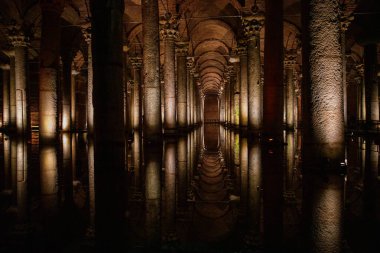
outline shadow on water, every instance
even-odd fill
[[[268,156],[272,152],[259,137],[248,136],[216,124],[207,124],[186,134],[164,139],[159,145],[145,144],[137,130],[126,151],[125,179],[126,197],[112,196],[111,200],[120,201],[125,208],[123,217],[96,217],[97,212],[95,179],[94,148],[92,139],[83,134],[61,134],[59,142],[55,145],[40,145],[37,132],[33,132],[30,139],[14,138],[1,133],[0,146],[0,252],[96,252],[97,237],[100,233],[119,240],[124,249],[119,252],[328,252],[376,252],[380,245],[378,240],[380,215],[379,186],[379,142],[367,137],[351,136],[346,142],[346,164],[335,173],[330,173],[328,161],[322,162],[311,169],[302,168],[302,135],[298,132],[284,133],[284,144],[279,146],[282,153],[279,157]],[[118,224],[125,228],[98,232],[97,220]],[[105,183],[111,187],[113,182]]]

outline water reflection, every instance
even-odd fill
[[[98,212],[99,188],[95,187],[97,182],[104,183],[103,188],[113,182],[96,181],[94,138],[85,134],[62,133],[58,143],[41,145],[38,141],[38,134],[32,133],[31,140],[1,135],[0,207],[0,252],[84,252],[95,250],[98,236],[108,232],[112,237],[119,229],[112,231],[113,226],[107,226],[108,230],[96,225],[96,221],[119,223],[124,229],[115,239],[130,252],[266,252],[275,249],[279,252],[370,252],[371,247],[379,246],[376,237],[379,231],[379,142],[373,138],[352,136],[347,142],[347,166],[334,170],[329,169],[330,164],[324,162],[323,167],[302,168],[301,150],[302,136],[300,132],[289,132],[284,134],[283,142],[275,146],[267,143],[259,136],[248,136],[215,124],[209,124],[185,134],[156,143],[144,143],[140,132],[136,132],[127,149],[128,165],[125,169],[126,179],[120,178],[125,185],[125,196],[114,195],[107,201],[120,201],[116,206],[127,206],[122,217],[111,217]]]

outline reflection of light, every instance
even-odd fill
[[[56,149],[53,147],[43,147],[43,145],[40,149],[40,167],[41,173],[40,171],[41,179],[41,193],[44,194],[52,194],[56,193],[57,189],[57,164]]]

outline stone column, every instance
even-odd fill
[[[236,80],[234,86],[234,123],[236,127],[239,127],[240,125],[240,86],[241,82],[240,67],[237,63],[236,66]]]
[[[0,67],[2,70],[2,74],[3,94],[3,118],[2,127],[7,129],[10,123],[10,88],[9,77],[10,73],[9,72],[10,67],[11,66],[3,64],[5,65],[1,65]]]
[[[322,0],[313,0],[305,4],[307,9],[303,14],[305,19],[307,19],[305,28],[308,32],[308,41],[304,41],[304,45],[307,44],[307,48],[304,52],[303,56],[306,64],[303,64],[304,70],[305,84],[310,83],[310,86],[304,90],[309,93],[305,98],[311,100],[306,102],[309,112],[304,112],[305,120],[309,116],[313,143],[317,152],[308,152],[320,157],[317,159],[326,158],[338,165],[342,161],[344,153],[344,126],[343,103],[342,68],[342,62],[340,38],[339,9],[339,1],[336,0],[327,2]]]
[[[92,46],[91,31],[91,27],[82,30],[88,48],[87,67],[87,83],[88,81],[87,90],[87,132],[89,135],[93,135],[94,114],[93,110],[93,73],[92,52]]]
[[[261,83],[261,70],[260,47],[260,31],[263,25],[264,17],[262,13],[258,11],[254,15],[247,17],[243,18],[242,22],[245,35],[247,39],[247,51],[248,85],[248,127],[250,131],[257,131],[261,130],[262,126],[262,115],[263,91]]]
[[[40,144],[55,141],[57,132],[57,93],[58,71],[60,44],[60,25],[61,23],[60,16],[63,10],[64,5],[64,1],[60,0],[48,1],[49,0],[44,0],[40,2],[42,14],[41,42],[40,57],[39,90],[39,120]]]
[[[16,125],[17,133],[20,134],[24,133],[28,130],[27,117],[28,119],[27,110],[27,85],[27,80],[26,82],[27,75],[26,71],[27,51],[27,47],[29,43],[29,39],[22,30],[15,27],[9,30],[9,37],[14,48],[15,70],[15,78],[16,100]]]
[[[347,89],[346,70],[346,34],[345,34],[350,24],[354,17],[353,15],[344,15],[344,10],[341,10],[342,16],[341,14],[340,21],[340,35],[341,47],[342,67],[342,74],[343,94],[343,99],[344,107],[343,105],[344,113],[344,126],[347,127],[348,120],[347,117],[347,104],[348,100],[347,95]]]
[[[230,124],[230,94],[231,96],[230,87],[229,74],[227,74],[226,79],[224,79],[225,89],[225,116],[226,124]],[[226,73],[228,73],[229,72],[227,70]]]
[[[188,124],[187,119],[187,84],[186,61],[186,57],[188,50],[188,42],[183,42],[181,43],[177,43],[176,54],[177,52],[177,77],[178,95],[177,110],[178,128],[182,129],[186,128]]]
[[[379,121],[379,104],[377,76],[377,70],[376,72],[377,64],[377,45],[375,44],[364,45],[364,80],[365,90],[366,124],[368,128],[377,127],[373,125]]]
[[[9,119],[9,128],[13,130],[16,128],[16,92],[15,71],[15,51],[13,50],[7,50],[3,52],[8,56],[10,61],[9,68]]]
[[[225,123],[225,91],[221,90],[219,93],[219,100],[220,116],[220,121],[221,123]]]
[[[123,89],[125,85],[123,78],[124,74],[123,31],[124,0],[110,0],[108,1],[90,1],[92,17],[91,21],[92,31],[93,83],[94,130],[94,155],[96,200],[95,204],[96,210],[95,222],[96,226],[96,247],[101,252],[125,252],[125,229],[125,169],[125,137]]]
[[[193,95],[192,97],[194,86],[194,62],[193,58],[188,58],[187,62],[188,76],[188,106],[189,116],[188,120],[189,126],[191,126],[192,127],[194,123],[193,120]]]
[[[160,139],[162,134],[161,104],[160,78],[159,75],[160,62],[159,39],[158,5],[158,1],[144,1],[142,3],[142,13],[143,35],[143,60],[144,90],[144,134],[145,132],[144,138],[151,139]]]
[[[240,73],[238,72],[240,75],[240,93],[239,114],[239,123],[241,128],[247,128],[248,124],[248,92],[247,79],[248,75],[247,68],[247,51],[246,49],[245,42],[241,41],[238,49],[238,53],[240,58]]]
[[[70,131],[72,126],[71,121],[71,92],[72,70],[72,57],[71,52],[66,52],[66,53],[63,57],[62,55],[63,82],[61,86],[62,100],[61,99],[62,105],[62,131],[66,132]]]
[[[133,88],[133,128],[136,129],[140,129],[142,124],[142,105],[141,101],[142,97],[142,87],[141,76],[142,58],[138,57],[132,57],[134,58],[130,58],[132,64],[133,70],[134,85]]]
[[[77,81],[77,77],[80,72],[80,71],[74,69],[72,70],[71,71],[71,83],[70,88],[71,104],[70,108],[71,114],[71,119],[70,117],[71,125],[71,130],[76,130],[77,125],[76,108],[77,106],[76,101],[76,91]]]
[[[357,78],[358,86],[358,100],[358,120],[360,121],[364,121],[365,119],[365,95],[364,76],[364,64],[360,63],[355,66],[358,76]]]
[[[284,62],[286,79],[285,84],[285,90],[286,92],[285,97],[286,105],[285,103],[286,119],[286,129],[289,130],[294,130],[295,124],[295,97],[294,76],[294,70],[296,62],[296,57],[292,52],[288,52],[285,56],[285,58]]]
[[[164,108],[164,130],[168,132],[172,132],[176,130],[176,95],[175,72],[175,41],[178,37],[177,19],[170,14],[171,13],[166,13],[164,18],[165,20],[161,29],[160,33],[164,41],[165,49],[164,58],[164,97],[165,101]]]

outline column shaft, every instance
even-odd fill
[[[245,47],[241,47],[239,51],[240,59],[240,103],[239,107],[240,111],[239,119],[240,125],[242,128],[246,128],[248,125],[248,92],[247,79],[248,75],[247,66],[247,54],[246,49]]]
[[[10,60],[10,81],[9,87],[10,110],[10,127],[12,128],[16,128],[16,87],[15,64],[15,59],[14,52],[12,53],[14,54],[9,56]]]
[[[2,74],[3,94],[3,119],[2,126],[5,128],[9,126],[10,120],[10,97],[9,74],[9,66],[6,68],[5,66],[2,70]]]
[[[188,123],[187,120],[187,90],[186,83],[187,85],[186,63],[186,59],[187,47],[186,45],[177,49],[177,74],[178,96],[178,104],[177,109],[178,127],[180,128],[186,128]]]
[[[143,55],[144,95],[144,126],[145,138],[152,139],[161,138],[161,132],[162,134],[161,125],[162,121],[161,116],[161,97],[159,71],[160,65],[159,59],[160,55],[159,46],[159,33],[158,10],[158,1],[152,1],[144,0],[142,3],[142,13],[143,35]]]
[[[63,65],[63,82],[61,86],[62,98],[62,131],[66,132],[71,130],[71,105],[72,101],[71,100],[71,72],[72,60],[71,56],[67,56],[62,59]]]
[[[374,126],[373,124],[379,122],[379,105],[377,77],[377,73],[376,69],[377,63],[377,44],[371,44],[364,47],[364,67],[365,89],[366,111],[366,122],[368,126]]]

